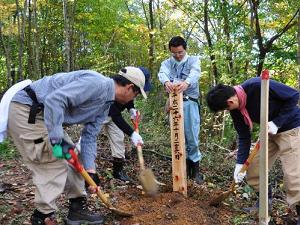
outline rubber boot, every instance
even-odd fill
[[[87,202],[85,197],[77,197],[79,198],[74,198],[69,200],[70,202],[69,207],[69,211],[68,215],[66,219],[66,224],[69,225],[79,225],[83,224],[88,225],[102,225],[104,221],[104,217],[101,215],[92,213],[88,208],[87,206]]]
[[[40,212],[36,209],[32,215],[31,216],[31,221],[32,225],[58,225],[56,218],[54,213],[44,214]]]
[[[132,146],[131,150],[125,152],[125,159],[128,160],[136,160],[137,158],[137,148],[134,146]]]
[[[193,179],[196,183],[200,185],[204,183],[203,176],[200,172],[199,165],[199,161],[196,162],[190,161],[191,165],[191,179]]]
[[[186,159],[186,168],[187,178],[190,179],[191,179],[191,165],[192,161],[188,159]]]
[[[296,210],[298,217],[297,225],[300,225],[300,205],[296,205]],[[299,204],[299,203],[298,202],[298,204]]]
[[[258,199],[253,206],[249,207],[243,208],[243,212],[244,211],[248,213],[254,214],[258,213],[259,207],[259,192],[256,193],[256,194],[258,198]],[[272,211],[272,187],[270,184],[268,187],[268,210],[270,214]]]
[[[114,158],[113,163],[113,177],[116,179],[123,180],[121,181],[128,182],[132,182],[132,181],[129,177],[124,170],[124,159],[120,158]]]

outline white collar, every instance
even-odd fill
[[[181,61],[177,61],[172,55],[172,61],[178,66],[179,66],[186,62],[189,56],[187,53],[186,53],[184,57]]]

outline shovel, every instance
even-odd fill
[[[229,197],[231,193],[233,193],[236,189],[236,183],[234,179],[228,191],[223,192],[216,197],[210,201],[209,205],[212,206],[217,206],[224,200]],[[243,173],[246,172],[250,164],[255,156],[259,150],[260,146],[260,144],[259,140],[258,140],[252,150],[248,158],[243,165],[239,173]]]
[[[140,170],[139,179],[143,188],[143,189],[147,195],[151,196],[155,196],[157,194],[158,190],[158,183],[154,175],[152,170],[148,168],[146,169],[144,164],[144,160],[142,151],[142,147],[141,144],[138,144],[137,146],[137,150],[140,167]],[[140,116],[138,111],[136,114],[136,115],[135,119],[132,119],[132,122],[134,126],[135,132],[139,133],[138,124],[139,124]]]
[[[78,159],[77,155],[74,150],[75,149],[69,149],[69,154],[70,152],[71,158],[67,160],[75,169],[75,170],[81,174],[86,182],[91,186],[97,188],[97,194],[98,196],[107,208],[111,210],[113,212],[120,216],[128,217],[133,216],[133,214],[120,210],[116,208],[111,204],[109,200],[103,192],[99,189],[94,181],[80,163]]]

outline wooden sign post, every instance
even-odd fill
[[[259,225],[267,225],[269,221],[268,212],[268,123],[269,103],[268,98],[269,100],[269,73],[267,70],[263,70],[261,77],[261,94],[260,127],[260,139],[261,145],[259,167],[259,206]]]
[[[185,147],[184,128],[183,105],[183,97],[182,93],[171,92],[169,96],[170,104],[170,114],[171,136],[172,160],[172,165],[173,187],[173,191],[179,192],[187,196],[187,191],[186,168],[186,158]]]

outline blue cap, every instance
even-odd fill
[[[143,67],[138,67],[143,73],[145,77],[145,80],[144,91],[147,92],[151,90],[151,76],[150,72],[147,68]]]

